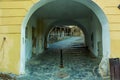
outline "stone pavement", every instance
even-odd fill
[[[17,80],[103,80],[100,75],[98,71],[98,68],[101,58],[94,58],[90,56],[90,52],[86,49],[87,48],[81,47],[80,38],[72,38],[65,41],[60,41],[62,42],[56,43],[62,46],[64,46],[64,48],[62,48],[63,60],[62,58],[63,64],[63,68],[60,67],[61,62],[60,64],[61,59],[60,52],[61,46],[59,50],[59,48],[58,45],[55,49],[55,44],[53,45],[54,47],[52,47],[41,54],[37,56],[34,56],[28,63],[27,61],[26,68],[26,74],[17,77]],[[64,44],[66,43],[64,42],[69,42],[69,45],[68,43]]]
[[[82,37],[73,37],[61,41],[63,41],[55,42],[55,43],[49,45],[49,48],[52,48],[53,49],[54,48],[54,49],[67,49],[70,48],[73,44],[78,44],[80,46],[82,45],[82,43],[84,43],[84,41]],[[78,42],[79,40],[80,42]],[[81,44],[81,45],[80,44]]]

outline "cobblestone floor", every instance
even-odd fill
[[[45,51],[44,53],[37,56],[34,56],[28,63],[27,61],[26,68],[26,74],[17,77],[17,80],[103,80],[98,72],[98,66],[100,62],[101,59],[99,58],[94,58],[89,55],[91,53],[88,50],[82,47],[80,47],[81,45],[80,41],[79,43],[80,38],[73,38],[72,37],[71,42],[70,39],[69,39],[64,42],[64,41],[60,43],[60,42],[56,44],[60,44],[59,45],[59,47],[55,46],[55,43],[54,46],[57,47],[56,49],[53,47]],[[62,49],[63,55],[63,68],[60,68],[60,49],[57,49],[61,46],[65,46],[69,48],[66,48]],[[70,42],[69,44],[66,45],[65,42]]]

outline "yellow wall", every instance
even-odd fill
[[[0,0],[0,71],[7,72],[11,72],[17,74],[19,74],[20,58],[20,45],[21,25],[24,18],[28,11],[32,6],[36,2],[39,0]],[[101,7],[107,16],[109,21],[110,27],[111,45],[111,57],[119,57],[120,59],[120,48],[119,50],[120,44],[120,9],[117,8],[120,3],[120,0],[92,0],[94,1]],[[6,41],[5,41],[3,46],[1,46],[3,41],[3,38],[6,37]],[[1,54],[5,56],[2,58]]]
[[[110,27],[110,31],[111,45],[111,53],[110,57],[113,58],[119,57],[120,59],[120,9],[118,9],[118,5],[120,4],[120,0],[113,0],[115,1],[111,0],[94,0],[103,10],[105,13],[108,19]]]
[[[0,0],[0,73],[1,71],[6,72],[11,72],[17,74],[19,74],[20,66],[20,49],[21,27],[22,22],[27,12],[32,5],[33,5],[34,1],[30,0]],[[4,36],[5,38],[6,36],[6,40],[4,42],[3,47],[2,45]]]
[[[7,72],[5,71],[10,72],[12,72],[18,74],[19,70],[19,66],[20,66],[19,62],[20,58],[19,55],[20,57],[20,34],[16,34],[18,33],[14,34],[0,34],[0,66],[0,71]],[[6,37],[6,40],[4,41],[3,42],[3,37]],[[1,46],[2,45],[3,43],[3,46]]]

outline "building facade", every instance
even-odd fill
[[[86,43],[91,51],[97,57],[100,52],[103,56],[103,58],[100,64],[100,69],[102,74],[105,75],[107,74],[108,70],[106,65],[108,65],[108,59],[111,58],[120,58],[120,48],[119,50],[120,44],[120,8],[118,7],[120,4],[120,0],[113,0],[115,1],[109,0],[58,0],[8,0],[1,0],[0,3],[0,72],[10,72],[16,74],[24,74],[25,72],[25,62],[31,58],[32,54],[32,46],[33,42],[38,49],[35,50],[36,54],[38,54],[44,51],[47,46],[47,36],[49,31],[52,27],[52,26],[57,24],[72,25],[76,25],[81,26],[80,28],[82,29],[85,35]],[[93,43],[95,47],[91,47],[91,43]],[[36,38],[34,41],[33,38],[34,35]],[[98,50],[99,48],[101,52],[96,51]],[[93,38],[93,42],[91,40],[91,38]]]

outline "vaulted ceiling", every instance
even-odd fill
[[[70,1],[66,0],[56,0],[51,2],[50,2],[47,4],[46,4],[40,8],[35,12],[35,15],[40,18],[47,19],[45,18],[50,19],[75,19],[82,18],[86,18],[92,15],[92,11],[87,7],[82,4],[79,3],[73,0],[68,0]]]

